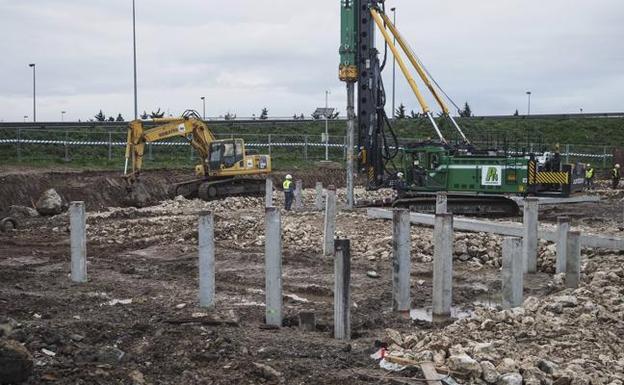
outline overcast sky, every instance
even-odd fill
[[[387,7],[397,6],[398,27],[447,93],[460,104],[468,100],[475,114],[496,114],[527,113],[527,90],[532,90],[532,113],[603,112],[624,110],[624,2],[620,0],[484,0],[468,2],[463,0],[388,0]],[[137,0],[137,19],[139,110],[153,111],[159,107],[176,116],[189,107],[201,111],[201,95],[206,97],[207,116],[236,113],[239,117],[257,115],[266,105],[271,116],[309,115],[318,106],[324,106],[324,90],[331,90],[330,103],[344,115],[345,87],[337,78],[339,35],[339,0],[228,0]],[[27,63],[36,63],[38,121],[60,120],[63,109],[67,120],[89,119],[101,109],[108,115],[133,117],[131,0],[0,0],[0,121],[22,121],[25,114],[32,120],[32,73]],[[397,104],[403,102],[409,110],[418,108],[404,78],[397,72]],[[391,65],[385,70],[386,88],[391,93]]]

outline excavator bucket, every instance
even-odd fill
[[[148,206],[153,200],[151,195],[143,182],[138,180],[130,184],[126,189],[127,194],[125,198],[125,204],[132,207],[137,207],[139,208]]]

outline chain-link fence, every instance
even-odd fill
[[[122,165],[125,156],[126,134],[125,130],[102,127],[93,127],[82,129],[60,128],[48,129],[0,127],[0,161],[7,163],[23,162],[28,163],[71,163],[83,165],[104,165],[109,166]],[[241,124],[223,126],[215,130],[217,139],[242,138],[247,147],[272,156],[274,167],[304,166],[324,159],[341,162],[346,158],[346,137],[339,135],[329,135],[327,142],[322,132],[323,124],[316,125],[317,133],[306,134],[286,133],[279,126],[275,129],[280,133],[268,133],[266,128],[259,131],[256,125],[254,131]],[[192,147],[185,138],[179,137],[148,144],[146,148],[146,166],[193,165],[197,160]],[[608,168],[613,164],[614,146],[607,146],[568,144],[559,144],[562,159],[568,162],[592,163],[597,168]],[[554,146],[541,143],[496,141],[489,140],[472,143],[481,148],[490,148],[503,149],[514,155],[527,154],[533,152],[552,151]],[[331,132],[344,131],[344,122],[332,122]],[[418,140],[418,138],[398,138],[399,147]]]

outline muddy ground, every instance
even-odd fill
[[[143,209],[108,209],[119,205],[121,194],[117,173],[92,172],[73,173],[11,172],[0,176],[0,201],[4,207],[13,204],[30,205],[46,187],[54,187],[68,200],[84,200],[90,212],[88,219],[88,284],[70,283],[68,218],[65,214],[50,218],[41,217],[23,220],[19,231],[0,234],[0,323],[11,324],[10,338],[21,342],[34,357],[35,369],[27,384],[247,384],[270,383],[307,384],[403,383],[391,379],[370,357],[384,341],[386,327],[405,333],[436,328],[430,322],[391,312],[390,222],[367,219],[364,209],[338,215],[338,234],[352,239],[354,251],[352,266],[352,341],[346,342],[333,341],[333,260],[321,256],[322,213],[312,211],[313,199],[306,195],[307,211],[284,213],[283,272],[285,319],[279,330],[264,327],[263,199],[257,198],[235,199],[210,203],[178,199]],[[455,263],[453,302],[459,314],[469,314],[476,306],[495,306],[500,284],[500,270],[487,266],[477,269],[469,263]],[[210,208],[216,215],[216,284],[217,302],[214,311],[197,307],[197,211]],[[550,221],[563,212],[573,215],[573,222],[590,219],[612,224],[620,220],[622,209],[616,194],[608,202],[551,210],[544,217]],[[432,264],[415,259],[412,270],[412,298],[415,318],[431,305]],[[544,296],[552,290],[550,274],[541,273],[531,276],[525,284],[525,295]],[[170,182],[187,177],[186,173],[160,171],[146,175],[155,195]],[[311,187],[317,180],[342,185],[339,175],[319,170],[302,176],[306,186]],[[299,312],[312,310],[317,316],[317,330],[308,333],[297,329]],[[413,228],[413,254],[432,254],[417,241],[420,236],[430,237],[431,229]],[[209,316],[237,322],[229,325],[209,325],[196,322]],[[378,254],[363,243],[379,245]],[[367,277],[368,271],[377,271],[379,278]]]

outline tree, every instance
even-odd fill
[[[466,101],[465,104],[463,111],[460,111],[460,116],[463,117],[470,117],[472,116],[472,112],[468,103]]]
[[[413,110],[411,110],[410,113],[410,117],[413,119],[417,119],[421,118],[421,114],[417,112],[416,112]]]
[[[515,116],[519,116],[519,112],[518,109],[516,109],[514,114],[512,115]]]
[[[151,118],[153,119],[157,118],[161,118],[163,117],[165,113],[164,110],[162,113],[160,108],[160,106],[156,112],[152,111],[150,115]]]
[[[143,113],[143,114],[140,115],[141,120],[146,120],[150,117],[149,116],[146,112],[145,110]]]
[[[116,119],[112,116],[110,116],[107,120],[110,122],[114,122],[115,120]]]
[[[96,121],[102,122],[106,120],[105,113],[104,115],[102,110],[100,110],[98,114],[93,117],[97,120]]]
[[[236,114],[233,114],[229,112],[227,112],[224,117],[224,120],[235,120],[237,116]]]
[[[339,113],[341,112],[337,111],[333,113],[328,116],[328,120],[334,120],[338,118],[339,117]]]
[[[262,109],[259,119],[262,120],[267,120],[268,118],[268,110],[266,107]]]
[[[405,119],[406,117],[406,110],[405,106],[401,103],[395,112],[395,115],[397,119]]]
[[[125,121],[121,114],[122,113],[119,113],[116,119],[117,122],[123,122]]]

